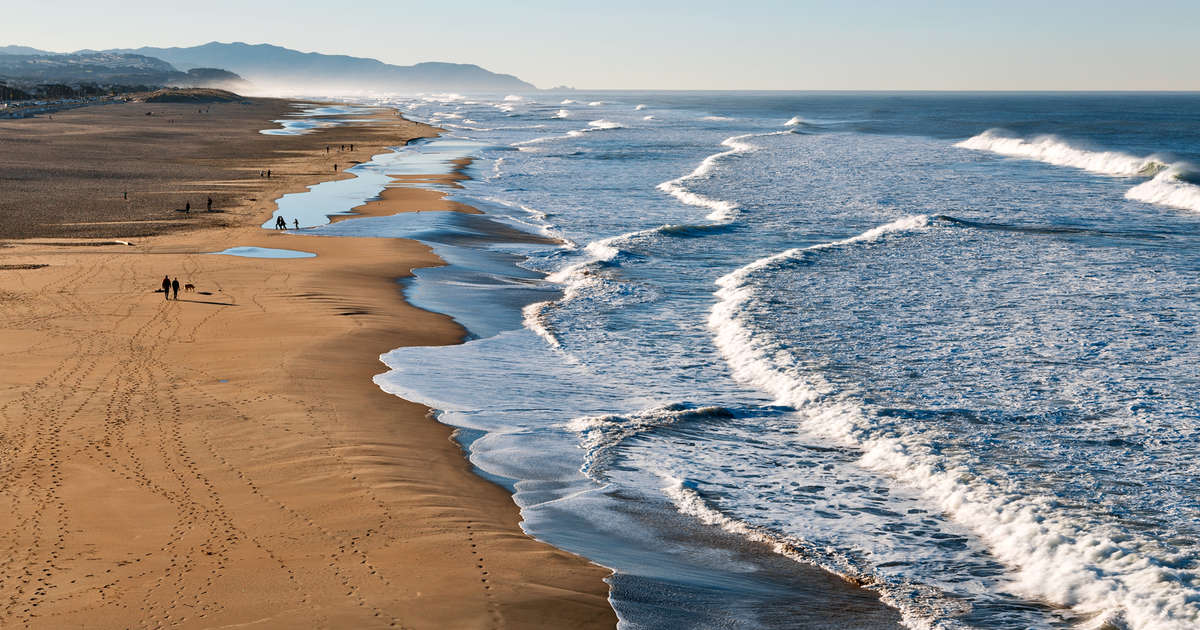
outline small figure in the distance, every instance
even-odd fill
[[[299,231],[300,227],[298,221],[298,217],[293,219],[294,228]]]
[[[180,283],[176,277],[171,283],[171,287],[173,291],[175,301],[178,300],[178,295],[180,288]]]
[[[212,211],[212,204],[213,202],[211,197],[207,197],[207,211],[210,212]]]
[[[164,295],[164,299],[170,300],[170,294],[171,282],[169,276],[165,275],[163,279],[161,284]]]

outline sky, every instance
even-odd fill
[[[24,45],[55,51],[153,46],[193,46],[211,41],[269,43],[305,51],[364,56],[399,65],[428,61],[475,63],[492,71],[515,75],[542,88],[566,85],[583,89],[933,90],[1200,90],[1200,1],[1163,0],[1153,3],[1063,0],[843,2],[743,0],[613,0],[583,3],[570,0],[458,0],[448,3],[402,3],[389,1],[167,0],[57,0],[52,6],[31,2],[6,2],[0,20],[0,45]]]

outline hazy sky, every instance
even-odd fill
[[[276,44],[301,50],[366,56],[401,65],[431,60],[474,63],[493,71],[514,74],[541,87],[703,89],[940,89],[963,90],[1050,89],[1200,90],[1200,0],[1167,0],[1154,3],[1050,0],[880,2],[845,0],[838,2],[746,0],[616,0],[583,3],[561,0],[423,2],[307,0],[198,0],[187,2],[160,0],[60,0],[50,4],[9,1],[0,13],[0,44],[20,44],[57,51],[91,48],[193,45],[215,40]]]

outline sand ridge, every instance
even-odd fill
[[[611,627],[616,624],[602,579],[609,571],[524,536],[510,494],[474,475],[445,427],[428,418],[428,409],[383,393],[370,380],[384,369],[377,355],[400,345],[455,343],[464,333],[451,319],[407,306],[393,280],[415,267],[442,264],[425,245],[398,239],[332,238],[258,229],[281,194],[303,189],[327,164],[323,145],[356,134],[364,156],[430,130],[388,122],[331,128],[289,143],[288,154],[273,157],[278,179],[242,183],[244,199],[219,218],[223,223],[130,238],[132,244],[81,245],[78,238],[10,240],[0,253],[0,378],[0,627],[385,627],[436,628]],[[208,255],[236,244],[316,252],[310,259],[267,260]],[[397,187],[386,199],[391,211],[430,209],[429,190]],[[165,272],[197,286],[175,302],[154,291]]]

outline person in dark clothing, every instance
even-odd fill
[[[207,197],[207,211],[211,212],[212,210],[212,201],[211,197]]]
[[[272,173],[271,169],[268,169],[266,172],[266,176],[267,178],[271,178],[271,173]]]
[[[296,230],[300,229],[299,223],[298,222],[298,218],[294,218],[293,221],[294,226]]]
[[[335,162],[335,164],[333,164],[333,171],[335,172],[338,170],[338,166]]]
[[[169,276],[164,276],[162,283],[162,288],[164,295],[164,299],[170,299],[170,294],[171,282]]]
[[[184,211],[190,213],[190,201],[186,202],[185,203],[185,207]]]
[[[174,295],[174,299],[178,301],[178,293],[180,289],[180,283],[176,277],[171,283],[171,287]]]

